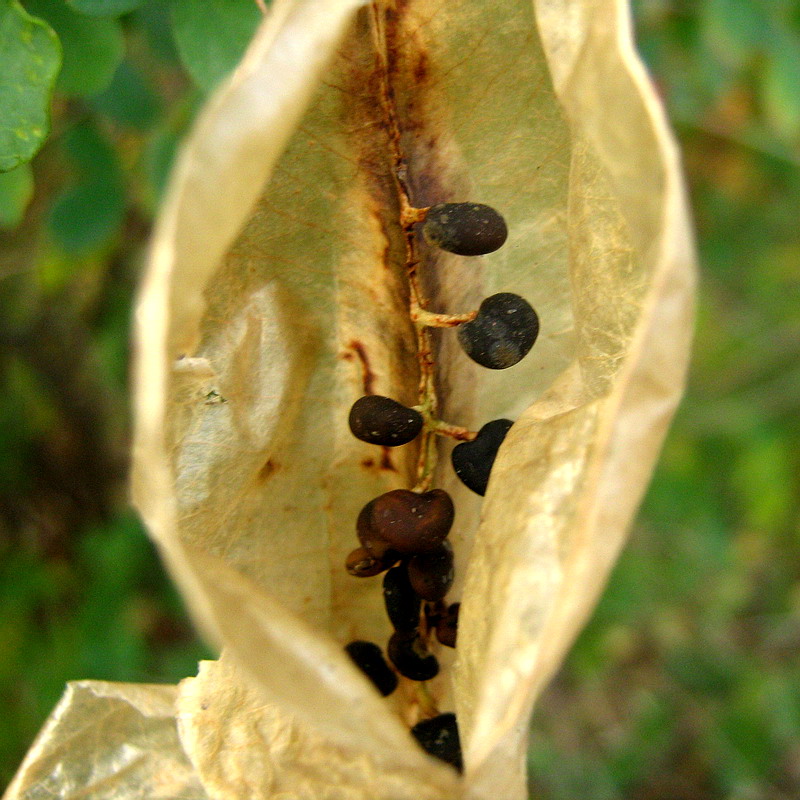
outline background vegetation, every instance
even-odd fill
[[[659,85],[682,144],[695,210],[704,278],[692,382],[639,521],[596,615],[535,714],[530,762],[534,794],[544,800],[795,800],[800,794],[800,540],[797,535],[800,489],[800,294],[800,6],[791,0],[635,0],[639,45]],[[21,7],[53,28],[35,27],[28,40],[41,56],[26,120],[35,141],[20,141],[20,157],[0,164],[5,171],[46,142],[32,163],[0,173],[0,684],[0,781],[7,781],[68,680],[175,681],[192,673],[204,655],[138,521],[126,506],[127,372],[131,301],[146,240],[175,148],[205,94],[237,59],[259,17],[254,0],[16,0],[1,0],[0,31],[30,24]],[[0,75],[14,74],[5,41],[0,38]],[[57,73],[49,136],[42,114]]]

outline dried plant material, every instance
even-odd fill
[[[339,747],[274,704],[264,702],[263,694],[224,654],[220,661],[201,663],[199,676],[180,683],[177,710],[181,739],[203,783],[213,797],[238,797],[256,800],[278,797],[343,797],[367,800],[377,797],[388,797],[394,800],[428,800],[455,795],[456,778],[452,772],[417,750],[405,765],[398,762],[380,763],[380,750],[373,752],[361,748],[350,750]]]
[[[118,800],[122,798],[145,797],[157,800],[206,800],[207,795],[179,741],[175,713],[176,687],[139,684],[117,684],[98,681],[80,681],[69,684],[61,700],[51,714],[7,790],[6,799],[43,800],[89,798],[93,800]]]
[[[320,784],[302,784],[302,775],[341,775],[336,797],[524,797],[527,729],[531,706],[591,611],[624,540],[683,385],[692,323],[692,250],[677,157],[653,92],[632,48],[626,4],[620,0],[478,0],[357,2],[278,0],[233,78],[212,98],[183,149],[159,223],[137,315],[135,500],[202,629],[227,652],[225,664],[207,666],[181,689],[181,737],[205,787],[214,797],[329,796]],[[456,584],[448,599],[462,600],[456,660],[442,647],[441,670],[422,700],[406,680],[396,696],[384,702],[346,658],[341,647],[357,637],[385,643],[390,633],[377,580],[354,578],[344,570],[360,509],[379,494],[415,484],[419,446],[379,449],[352,437],[346,420],[359,396],[376,393],[415,406],[419,381],[436,386],[442,420],[475,429],[492,419],[517,419],[499,450],[483,502],[458,482],[449,465],[449,444],[425,452],[425,483],[453,495]],[[408,307],[419,291],[430,299],[429,312],[464,315],[492,292],[518,293],[537,309],[542,328],[532,352],[509,371],[483,370],[461,353],[453,331],[437,331],[430,342],[436,381],[428,374]],[[418,208],[451,201],[481,202],[501,211],[509,227],[503,248],[478,259],[465,259],[405,237],[410,204]],[[465,758],[465,778],[423,756],[407,732],[428,703],[457,712]],[[301,771],[294,765],[296,740],[309,743]],[[349,771],[348,760],[364,765],[364,785]]]

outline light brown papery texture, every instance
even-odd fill
[[[226,650],[226,658],[180,686],[180,738],[210,796],[234,800],[281,795],[307,798],[525,797],[525,753],[530,709],[593,607],[621,547],[683,386],[692,325],[693,253],[677,156],[654,93],[632,48],[627,6],[620,0],[451,0],[406,0],[366,6],[352,0],[277,0],[239,69],[211,100],[184,147],[159,221],[137,314],[135,500],[204,633]],[[442,709],[457,710],[467,764],[464,779],[422,754],[406,732],[416,710],[407,689],[383,701],[344,656],[341,645],[357,637],[385,643],[389,634],[378,580],[353,579],[343,569],[361,506],[383,491],[414,484],[416,444],[389,451],[354,440],[347,427],[348,408],[363,393],[383,394],[413,405],[419,379],[395,170],[400,156],[413,205],[469,200],[491,204],[507,218],[508,244],[489,256],[467,260],[419,245],[420,274],[433,311],[455,313],[474,308],[487,293],[510,290],[527,298],[540,314],[542,330],[535,348],[519,365],[501,372],[484,370],[466,359],[450,330],[434,334],[442,418],[474,428],[500,416],[517,420],[500,450],[484,502],[457,483],[448,464],[450,445],[442,443],[434,485],[452,492],[457,512],[452,533],[458,579],[450,597],[463,600],[457,657],[442,652],[443,671],[431,688]]]
[[[109,683],[100,681],[81,681],[68,684],[66,691],[37,738],[7,791],[6,797],[30,800],[51,800],[55,798],[90,798],[94,800],[117,800],[121,798],[151,798],[155,800],[204,800],[208,797],[179,741],[175,716],[176,688],[172,686]]]

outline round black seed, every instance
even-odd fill
[[[424,237],[429,243],[452,253],[468,256],[483,255],[499,249],[507,239],[507,228],[503,217],[494,209],[489,206],[475,203],[447,203],[432,206],[428,211],[422,228]]]
[[[389,640],[387,651],[390,660],[400,674],[407,678],[417,681],[423,681],[430,680],[439,673],[439,665],[437,659],[427,651],[425,645],[418,632],[395,632]]]
[[[439,617],[436,623],[435,631],[437,640],[443,645],[453,648],[456,646],[457,636],[458,619],[460,607],[460,603],[455,603],[450,605],[445,614]]]
[[[437,549],[429,552],[417,554],[410,559],[408,566],[408,577],[411,588],[420,597],[430,603],[443,598],[452,585],[454,579],[453,550],[449,542],[445,541]]]
[[[463,771],[463,762],[456,716],[452,713],[444,713],[430,719],[421,721],[411,729],[411,733],[426,752],[452,765],[459,771]]]
[[[416,630],[420,623],[421,602],[411,585],[406,564],[402,563],[387,571],[383,581],[383,593],[387,614],[394,628],[399,631],[412,632]]]
[[[466,486],[479,495],[485,495],[491,471],[499,448],[513,424],[512,420],[498,419],[485,424],[479,431],[475,440],[460,443],[453,448],[451,455],[451,460],[455,473]]]
[[[363,396],[352,405],[349,417],[349,426],[354,436],[363,441],[373,444],[388,446],[397,446],[410,442],[420,433],[424,420],[418,411],[406,407],[390,398],[377,395]]]
[[[353,661],[371,681],[383,696],[388,696],[396,689],[398,682],[397,676],[385,660],[380,648],[376,644],[366,641],[358,640],[346,645],[345,650]]]
[[[481,304],[477,316],[471,322],[465,323],[458,328],[458,340],[468,356],[482,366],[492,369],[504,369],[515,365],[528,353],[536,340],[539,330],[538,316],[532,307],[521,297],[512,293],[499,293],[486,298]]]

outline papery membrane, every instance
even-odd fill
[[[217,183],[217,171],[232,188],[237,176],[254,185],[237,152],[256,158],[259,128],[251,122],[247,98],[260,72],[253,52],[187,147],[164,219],[178,220],[156,240],[151,277],[170,274],[166,326],[160,343],[141,325],[142,369],[154,358],[165,376],[161,458],[173,520],[152,526],[205,610],[200,617],[292,712],[316,714],[301,692],[274,675],[280,668],[280,625],[268,632],[276,663],[263,663],[243,644],[262,591],[339,641],[388,636],[377,581],[356,581],[342,570],[359,507],[383,490],[413,483],[414,446],[384,452],[353,440],[344,426],[349,405],[363,393],[380,393],[413,405],[417,377],[395,171],[400,152],[414,205],[471,198],[500,208],[512,231],[506,247],[483,259],[466,260],[423,249],[420,271],[435,311],[460,311],[491,291],[515,291],[530,300],[540,313],[543,332],[534,352],[515,369],[491,374],[468,361],[445,333],[437,337],[443,417],[470,426],[501,416],[520,417],[500,452],[475,540],[477,504],[442,466],[437,482],[453,493],[458,511],[453,536],[459,574],[466,577],[455,700],[467,749],[468,772],[514,774],[518,793],[525,724],[531,703],[597,598],[645,485],[669,415],[681,390],[691,321],[688,234],[674,153],[630,45],[623,4],[537,4],[538,26],[530,5],[409,2],[364,8],[346,30],[317,91],[237,237],[218,261],[212,226],[198,240],[179,220],[214,212],[180,187]],[[224,570],[197,571],[186,547],[224,562],[253,584],[253,610],[231,624],[224,613]],[[217,164],[203,157],[222,124],[237,147]],[[319,681],[334,708],[351,690]],[[166,298],[152,283],[142,299],[145,311]],[[446,674],[435,689],[441,702],[451,704]],[[140,458],[142,485],[152,482],[149,459]],[[653,341],[651,330],[667,323],[673,335]],[[199,254],[207,267],[192,280]]]
[[[268,796],[279,783],[250,784],[243,777],[249,764],[282,765],[280,730],[316,738],[310,772],[344,751],[390,777],[371,796],[402,796],[427,780],[434,793],[513,799],[525,796],[524,757],[530,708],[597,600],[649,476],[668,420],[682,390],[691,327],[692,253],[677,157],[652,90],[632,49],[626,5],[622,0],[522,0],[377,3],[279,0],[233,79],[212,99],[185,145],[160,219],[137,315],[135,489],[137,504],[204,632],[228,650],[226,667],[206,666],[197,681],[182,686],[182,736],[204,783],[222,797]],[[465,783],[421,754],[402,727],[415,714],[411,694],[383,702],[340,652],[347,640],[389,638],[378,580],[353,579],[343,569],[359,508],[382,491],[414,484],[415,444],[388,451],[353,440],[345,424],[350,406],[362,394],[380,393],[412,405],[418,378],[396,175],[403,170],[415,205],[467,200],[491,204],[507,218],[510,234],[503,249],[480,259],[464,259],[421,247],[420,273],[434,312],[463,312],[494,291],[512,291],[530,300],[542,319],[541,339],[519,366],[499,373],[474,366],[458,349],[452,330],[435,335],[441,415],[449,422],[475,428],[498,416],[517,419],[498,455],[484,503],[457,483],[448,465],[449,445],[442,444],[435,484],[453,493],[457,512],[452,534],[458,579],[451,597],[463,600],[456,667],[447,654],[432,690],[442,709],[457,709],[466,759]],[[260,692],[264,722],[247,721]],[[368,792],[350,779],[345,798]],[[390,782],[405,771],[409,781],[402,789]],[[219,712],[201,708],[207,695]],[[324,795],[309,783],[307,797]]]
[[[121,800],[134,797],[147,797],[156,800],[206,800],[207,795],[179,741],[174,706],[177,692],[174,686],[111,683],[99,681],[81,681],[68,684],[65,694],[48,719],[5,794],[5,800],[68,800],[82,798],[97,800]]]
[[[198,676],[184,681],[179,685],[178,722],[182,741],[202,780],[213,796],[250,798],[256,800],[278,797],[335,797],[371,800],[376,797],[390,797],[394,800],[431,800],[453,796],[456,780],[453,772],[418,752],[415,765],[381,761],[382,751],[362,748],[350,749],[338,746],[276,704],[264,702],[263,693],[224,654],[220,661],[202,663]]]

